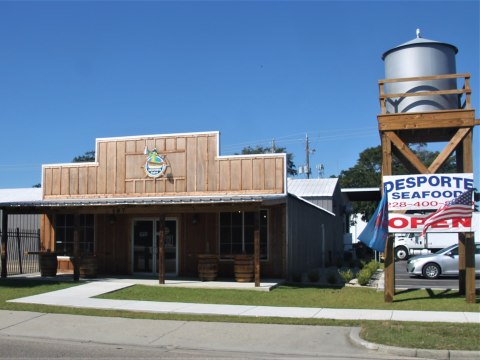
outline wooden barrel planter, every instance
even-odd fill
[[[198,257],[198,274],[201,281],[213,281],[217,279],[218,273],[218,262],[219,260],[217,255],[205,254],[199,254]]]
[[[97,257],[94,255],[88,255],[86,256],[82,256],[80,259],[79,271],[81,279],[82,278],[95,278],[97,277],[98,267]]]
[[[254,261],[253,256],[249,255],[237,255],[234,259],[234,268],[235,280],[238,282],[249,282],[253,281],[254,277]]]
[[[40,272],[42,277],[52,277],[56,276],[58,263],[57,259],[57,255],[56,253],[48,252],[40,253],[39,254],[39,262]]]

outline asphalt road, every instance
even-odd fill
[[[311,359],[362,360],[385,359],[406,359],[405,355],[396,355],[367,348],[351,341],[351,327],[327,326],[293,325],[182,321],[116,318],[59,314],[49,314],[0,310],[0,359],[28,358],[33,359],[52,359],[56,358],[75,359],[109,358],[148,359]]]
[[[410,357],[371,352],[360,348],[356,354],[339,348],[335,353],[320,353],[312,355],[291,353],[286,354],[278,353],[273,346],[270,351],[259,352],[247,350],[249,345],[245,344],[245,351],[213,350],[177,347],[141,346],[117,344],[106,344],[91,342],[84,342],[14,337],[5,338],[0,335],[0,359],[74,359],[159,359],[235,359],[263,360],[274,359],[320,359],[351,360],[394,360],[413,359]]]
[[[397,261],[395,264],[395,288],[400,289],[419,289],[424,288],[443,289],[447,289],[458,290],[459,287],[458,282],[459,282],[458,277],[441,277],[437,279],[426,279],[419,277],[410,277],[406,270],[406,261]],[[480,280],[477,276],[476,283],[476,288],[480,288]]]
[[[67,341],[51,339],[38,339],[14,337],[2,338],[0,335],[0,349],[1,347],[0,359],[53,359],[57,358],[64,359],[89,359],[108,358],[131,359],[275,359],[290,358],[290,356],[285,356],[277,354],[260,354],[239,352],[217,351],[210,351],[202,349],[186,349],[171,347],[138,346],[118,344],[107,344],[88,342]]]

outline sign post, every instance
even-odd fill
[[[392,303],[395,293],[395,270],[394,247],[394,234],[389,234],[386,241],[385,251],[384,268],[385,283],[384,288],[384,301],[387,303]]]

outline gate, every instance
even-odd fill
[[[19,228],[8,230],[7,257],[7,274],[10,275],[26,274],[39,272],[39,262],[38,255],[30,255],[29,252],[38,252],[40,249],[40,230],[22,230]]]

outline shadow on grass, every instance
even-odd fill
[[[299,288],[304,289],[308,288],[327,289],[338,290],[343,288],[346,286],[343,284],[328,284],[308,283],[287,282],[286,282],[281,285],[283,287],[287,287],[292,289]]]
[[[54,280],[54,278],[48,279],[17,279],[8,278],[4,279],[0,279],[0,287],[11,288],[30,288],[47,285],[57,285],[64,284],[67,282],[60,280]]]
[[[464,299],[465,295],[460,294],[458,291],[454,291],[450,289],[446,289],[441,291],[434,291],[430,288],[426,288],[422,290],[424,290],[428,296],[416,297],[409,298],[405,299],[397,299],[393,301],[398,303],[403,302],[420,300],[435,299]],[[418,291],[422,289],[404,289],[406,290],[399,291],[395,293],[396,296],[399,295],[411,293],[416,292],[420,292]],[[480,303],[480,289],[476,289],[476,298],[475,303]]]

